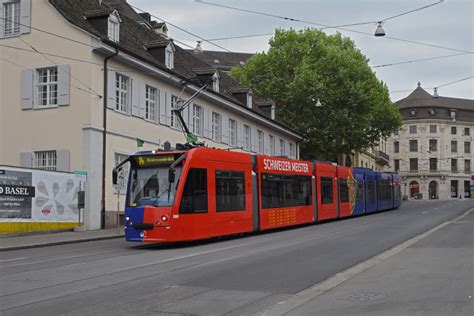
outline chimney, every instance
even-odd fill
[[[437,92],[437,87],[435,87],[434,90],[433,96],[434,98],[438,98],[439,96]]]
[[[203,50],[201,46],[201,41],[197,41],[197,42],[196,46],[194,50],[194,54],[199,54],[203,52]]]
[[[276,107],[274,103],[271,107],[271,119],[274,120],[275,120],[276,115],[275,114]]]

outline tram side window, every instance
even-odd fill
[[[363,199],[363,195],[364,183],[362,180],[357,180],[357,184],[356,201],[358,202],[362,200]]]
[[[193,168],[189,170],[189,171],[185,185],[179,211],[182,214],[208,213],[207,186],[207,169]]]
[[[375,186],[373,181],[369,181],[367,186],[368,200],[371,201],[375,200]]]
[[[216,211],[219,212],[245,210],[245,176],[243,171],[238,171],[216,170]]]
[[[322,204],[332,204],[333,202],[333,178],[331,177],[321,177],[321,198]]]
[[[346,179],[340,178],[339,184],[340,196],[340,201],[341,203],[345,203],[349,202],[349,193],[348,180]]]
[[[400,199],[401,197],[401,189],[399,184],[395,184],[394,187],[394,195],[395,199]]]
[[[262,208],[272,208],[281,207],[300,206],[311,205],[311,176],[300,176],[272,174],[262,174],[261,178],[262,202]]]
[[[391,198],[391,194],[390,190],[389,181],[387,180],[380,180],[378,183],[378,188],[377,193],[379,201],[380,200],[387,200]]]

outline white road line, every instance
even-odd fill
[[[0,263],[15,261],[23,260],[27,258],[22,257],[24,258],[17,258],[2,260],[0,260]]]
[[[258,315],[283,315],[289,313],[291,314],[291,311],[307,302],[312,300],[344,282],[387,259],[397,254],[440,229],[452,223],[456,223],[461,219],[465,217],[474,210],[474,209],[470,209],[455,219],[445,222],[429,230],[390,249],[367,260],[337,274],[311,287],[297,293],[291,296],[285,301],[279,302],[258,313]]]

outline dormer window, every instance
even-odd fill
[[[416,112],[417,113],[415,109],[410,109],[410,116],[416,116]]]
[[[456,121],[456,110],[450,110],[450,117],[452,121]]]
[[[174,68],[174,52],[171,46],[167,46],[167,47],[165,51],[165,64],[167,68],[172,69]]]
[[[115,11],[109,15],[108,22],[108,37],[111,41],[118,42],[119,42],[120,34],[120,24],[121,20],[117,12]]]
[[[250,90],[247,94],[247,106],[248,108],[252,108],[253,100],[253,96],[251,91]]]
[[[429,110],[429,114],[432,116],[434,116],[436,113],[434,109],[432,108],[430,109]]]
[[[219,77],[217,73],[215,73],[212,77],[212,85],[213,91],[218,92],[219,92]]]

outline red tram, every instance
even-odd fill
[[[200,147],[183,150],[163,150],[140,152],[129,157],[124,163],[130,162],[129,182],[127,189],[124,219],[126,241],[163,242],[171,242],[203,239],[271,229],[351,216],[356,202],[356,196],[357,183],[352,174],[352,168],[277,157],[262,156],[223,150]],[[117,171],[123,163],[114,170],[114,182],[116,182]]]

